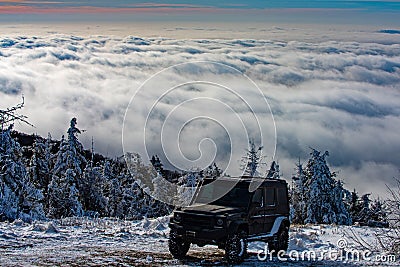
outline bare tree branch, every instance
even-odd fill
[[[21,122],[31,126],[34,127],[34,125],[30,123],[27,119],[28,117],[24,115],[18,114],[16,112],[24,107],[24,96],[22,96],[22,102],[18,104],[8,108],[5,110],[0,110],[0,115],[1,131],[3,131],[5,127],[8,127],[8,125],[14,122]]]
[[[390,229],[387,231],[381,231],[376,234],[379,244],[386,250],[395,253],[400,253],[400,180],[396,178],[397,187],[390,187],[386,185],[391,198],[386,201],[386,205],[390,213],[388,220],[389,220]]]

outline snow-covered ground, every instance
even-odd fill
[[[212,246],[207,246],[202,248],[192,245],[187,258],[183,261],[173,260],[168,251],[168,217],[162,217],[157,219],[134,221],[128,221],[108,219],[68,218],[67,219],[44,222],[37,222],[29,224],[18,221],[11,223],[4,222],[0,224],[0,266],[6,266],[174,266],[205,266],[226,265],[224,258],[224,251]],[[377,229],[365,227],[329,226],[325,225],[301,227],[291,226],[289,254],[281,259],[277,258],[262,260],[263,255],[258,252],[264,250],[265,244],[261,242],[249,243],[249,258],[241,265],[246,266],[358,266],[398,266],[400,263],[397,255],[395,263],[388,257],[382,261],[376,258],[385,254],[380,252],[375,236]],[[366,254],[366,259],[351,258],[351,254],[340,259],[340,252],[357,250],[361,255]],[[315,252],[318,259],[313,261],[307,259],[307,254]],[[364,242],[371,252],[360,246],[357,242]],[[301,260],[301,254],[306,258]],[[344,251],[338,248],[345,247]],[[299,256],[297,260],[297,251]]]

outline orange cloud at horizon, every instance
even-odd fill
[[[0,14],[64,14],[62,13],[69,14],[73,13],[82,14],[89,13],[87,14],[100,13],[142,13],[144,12],[149,13],[154,12],[158,13],[169,12],[195,11],[208,12],[212,10],[212,8],[202,7],[204,8],[195,8],[191,7],[179,8],[162,8],[164,7],[156,8],[151,7],[135,8],[125,8],[103,7],[84,6],[74,7],[63,7],[59,8],[55,7],[44,7],[22,6],[0,6]]]
[[[185,7],[202,8],[212,8],[212,6],[197,5],[189,4],[185,4],[167,3],[154,3],[151,2],[147,3],[137,3],[129,4],[126,6],[137,7]]]
[[[48,1],[32,0],[34,1],[28,0],[0,0],[0,3],[17,4],[65,4],[65,2],[59,1]]]
[[[344,9],[336,8],[338,9],[330,8],[287,8],[265,9],[256,9],[224,8],[220,8],[208,6],[202,6],[179,4],[164,4],[146,3],[140,7],[141,4],[130,7],[107,7],[85,6],[52,7],[23,5],[8,5],[0,6],[0,14],[78,14],[103,14],[108,13],[113,14],[156,13],[163,13],[168,14],[172,13],[176,14],[193,13],[197,12],[200,13],[233,13],[233,14],[245,12],[249,14],[267,14],[273,12],[295,13],[300,12],[318,12],[330,10],[331,11],[343,11]],[[9,2],[25,2],[22,0],[0,0],[0,2],[8,1]],[[27,2],[33,2],[31,1],[24,1]]]

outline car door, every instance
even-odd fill
[[[265,208],[264,200],[265,196],[264,189],[262,188],[258,188],[254,193],[250,204],[249,221],[249,234],[252,235],[257,235],[264,232],[265,217],[264,219],[265,212]]]
[[[264,200],[265,209],[264,218],[264,232],[268,234],[271,230],[277,216],[277,210],[276,212],[277,206],[277,195],[276,188],[270,187],[266,187],[264,193],[265,193]]]

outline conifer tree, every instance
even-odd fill
[[[118,167],[118,163],[116,161],[106,160],[103,167],[103,171],[102,175],[106,183],[105,193],[107,200],[107,204],[108,216],[122,218],[124,212],[122,207],[124,203],[122,199],[122,185],[117,172]]]
[[[279,179],[280,177],[280,169],[279,164],[277,164],[274,160],[271,164],[269,171],[267,173],[266,177],[272,179]]]
[[[303,224],[306,218],[306,204],[307,200],[306,191],[306,177],[302,165],[299,159],[299,162],[296,167],[297,167],[297,172],[295,176],[292,177],[293,181],[291,191],[291,221],[294,223]]]
[[[188,172],[179,179],[179,183],[180,185],[177,190],[177,194],[176,205],[179,206],[186,206],[190,205],[195,194],[198,184],[202,181],[203,177],[202,173],[198,170],[194,169],[193,170]]]
[[[370,196],[371,194],[367,193],[369,194],[366,194],[362,195],[360,203],[361,205],[361,209],[358,215],[358,221],[362,224],[367,224],[368,220],[369,221],[371,213],[370,206],[371,201]]]
[[[30,182],[37,188],[41,190],[45,198],[47,198],[47,192],[48,186],[50,182],[51,176],[50,172],[51,156],[51,144],[47,139],[44,143],[41,138],[36,138],[33,145],[32,150],[32,156],[29,161],[29,164],[27,169]]]
[[[326,162],[326,156],[330,156],[327,151],[323,154],[312,148],[311,157],[308,161],[306,171],[305,169],[306,179],[306,197],[307,205],[306,207],[307,211],[305,223],[330,223],[351,224],[351,217],[344,205],[344,191],[341,183],[338,184],[334,178],[336,173],[331,173]]]
[[[82,187],[82,176],[84,168],[86,164],[86,160],[83,154],[83,147],[76,136],[81,132],[76,126],[77,122],[76,118],[72,118],[70,124],[70,126],[67,132],[69,136],[67,140],[62,139],[59,150],[56,156],[56,161],[52,173],[52,179],[49,185],[48,191],[49,197],[49,216],[55,218],[59,218],[67,216],[79,216],[83,215],[83,210],[79,198],[79,188]]]
[[[254,140],[250,140],[249,143],[249,147],[247,151],[246,149],[246,154],[242,159],[241,169],[245,175],[253,177],[256,176],[260,176],[260,174],[257,169],[261,163],[262,157],[261,159],[261,155],[262,147],[260,147],[256,148]]]
[[[345,189],[344,189],[342,181],[338,180],[339,181],[335,181],[335,186],[332,193],[332,204],[334,211],[336,215],[336,223],[340,225],[350,225],[352,224],[352,220],[351,215],[349,212],[349,208],[351,208],[345,203],[349,202],[347,200],[350,196],[351,195],[349,191]]]
[[[83,209],[87,212],[93,213],[97,215],[105,216],[107,213],[107,200],[104,195],[104,191],[106,186],[106,181],[103,175],[102,176],[103,172],[101,166],[94,166],[94,142],[92,137],[91,159],[84,170],[80,184],[80,192]]]
[[[160,160],[158,156],[156,154],[155,156],[153,155],[150,161],[155,169],[157,173],[161,174],[162,175],[164,170],[163,167],[163,165]]]
[[[19,143],[14,140],[11,136],[11,132],[13,128],[13,121],[22,122],[26,124],[31,125],[27,120],[26,116],[18,114],[16,112],[24,107],[24,98],[22,98],[22,103],[0,111],[0,196],[0,220],[12,220],[18,218],[27,221],[42,219],[45,217],[42,204],[43,196],[42,192],[39,190],[29,181],[25,166],[21,148]]]
[[[156,177],[157,173],[153,167],[145,165],[141,157],[138,153],[129,153],[129,152],[125,154],[125,158],[127,166],[132,176],[137,183],[139,183],[142,188],[146,188],[147,187],[150,191],[154,191],[154,187],[152,182],[155,177]]]
[[[135,153],[127,153],[125,156],[126,163],[118,164],[116,165],[120,165],[117,172],[115,172],[117,177],[113,179],[112,186],[109,191],[116,193],[109,196],[109,209],[114,212],[115,216],[131,219],[139,219],[145,217],[155,217],[165,215],[170,212],[170,207],[154,198],[152,196],[156,193],[160,194],[164,192],[164,188],[158,187],[158,183],[153,184],[155,178],[164,180],[159,172],[158,174],[153,166],[148,166],[144,164],[139,154]],[[121,190],[117,189],[120,184]]]
[[[29,181],[25,166],[23,162],[22,154],[20,145],[11,136],[11,132],[13,125],[11,124],[7,129],[3,129],[0,133],[1,144],[0,145],[0,220],[12,220],[18,218],[27,221],[42,219],[45,217],[42,204],[43,196],[42,192],[34,187],[34,185]]]
[[[360,216],[362,211],[363,207],[360,201],[358,194],[355,189],[351,192],[351,196],[349,202],[349,211],[353,222],[360,222],[361,218]]]
[[[214,161],[214,163],[205,169],[203,173],[205,177],[210,177],[217,178],[221,176],[222,174],[222,170],[218,167],[216,163]]]
[[[370,220],[374,222],[378,222],[382,224],[383,225],[388,225],[388,213],[387,208],[384,202],[383,202],[378,198],[379,199],[375,199],[371,204],[371,213]]]
[[[104,194],[105,185],[106,183],[102,174],[101,167],[97,166],[93,167],[92,164],[88,164],[85,169],[83,173],[80,189],[81,200],[84,211],[88,211],[95,212],[102,216],[107,216],[107,200]]]

